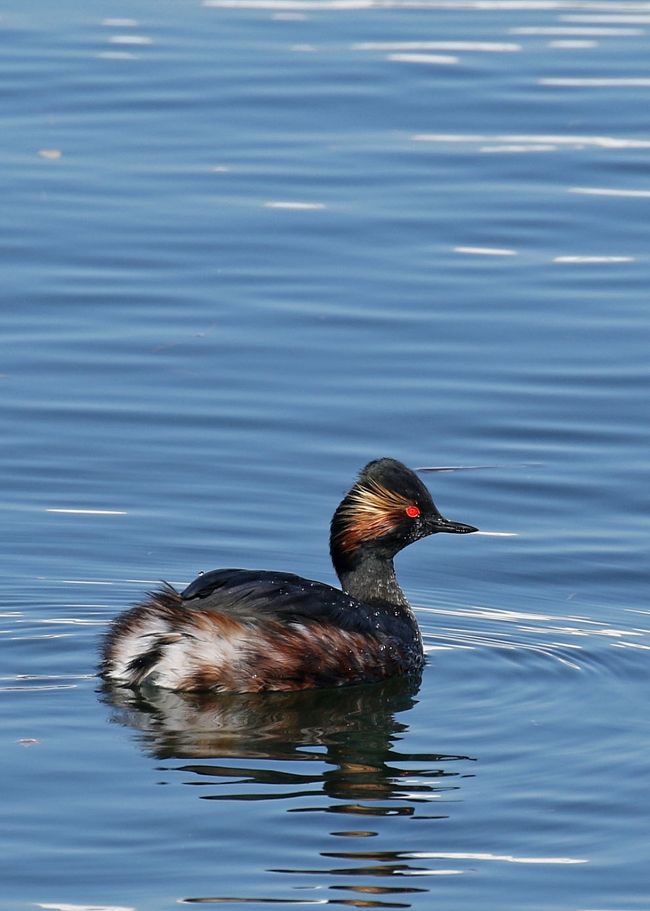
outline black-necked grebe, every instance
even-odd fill
[[[477,531],[474,527],[445,519],[438,511],[426,487],[413,471],[394,459],[386,458],[370,462],[337,508],[331,521],[330,554],[343,590],[289,573],[235,569],[222,569],[202,574],[181,593],[167,585],[114,620],[103,644],[101,673],[107,680],[133,688],[145,683],[181,691],[251,692],[296,690],[368,682],[418,671],[423,663],[422,642],[417,622],[395,576],[393,558],[401,549],[421,538],[440,532],[463,534]]]

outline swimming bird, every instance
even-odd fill
[[[103,642],[100,673],[107,681],[134,688],[148,683],[176,691],[250,692],[287,691],[354,684],[417,672],[425,661],[418,623],[396,578],[393,559],[407,545],[435,533],[465,534],[477,531],[475,527],[445,519],[436,507],[427,488],[413,471],[395,459],[384,458],[367,463],[333,515],[330,532],[330,555],[342,589],[285,572],[241,569],[221,569],[201,574],[181,592],[166,584],[114,620]]]

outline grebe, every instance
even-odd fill
[[[424,660],[421,636],[416,619],[396,579],[393,558],[400,550],[419,539],[438,532],[464,534],[478,531],[472,526],[446,520],[437,509],[426,487],[412,470],[394,459],[384,458],[368,463],[335,511],[331,524],[330,554],[343,590],[284,572],[223,569],[202,574],[180,593],[167,584],[115,620],[103,643],[101,675],[109,681],[129,687],[151,684],[177,691],[235,693],[296,690],[371,682],[420,670]]]

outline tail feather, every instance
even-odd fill
[[[142,683],[155,669],[162,657],[166,646],[178,640],[179,634],[173,630],[178,620],[185,612],[180,594],[170,585],[165,583],[160,590],[148,593],[146,599],[121,615],[113,622],[104,640],[101,651],[100,675],[108,679],[133,686]]]

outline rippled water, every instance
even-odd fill
[[[163,911],[187,902],[258,907],[327,904],[369,908],[642,911],[648,910],[650,607],[648,603],[649,157],[649,2],[467,0],[138,0],[121,4],[7,3],[0,17],[3,157],[1,419],[4,600],[1,609],[0,909]],[[284,569],[333,582],[326,551],[329,516],[361,464],[384,454],[420,467],[464,469],[423,474],[444,514],[509,536],[427,539],[398,557],[399,577],[417,610],[429,657],[421,681],[293,695],[185,698],[171,693],[109,691],[94,677],[97,641],[108,620],[163,578],[182,584],[199,570],[231,565]]]

